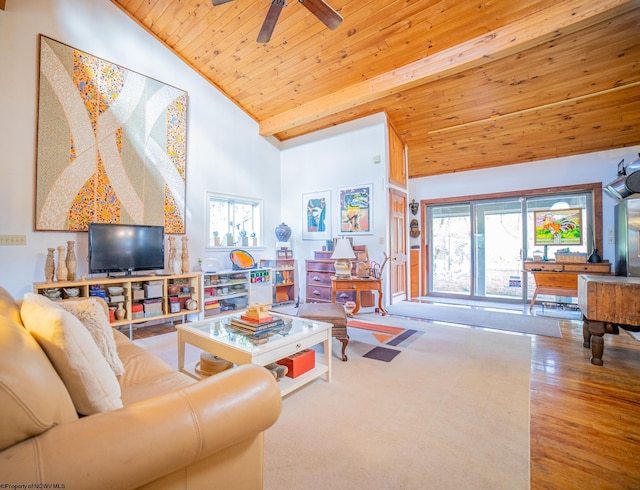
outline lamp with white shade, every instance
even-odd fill
[[[347,238],[339,238],[336,243],[335,249],[331,258],[335,260],[335,270],[337,278],[351,278],[351,260],[355,259],[356,257],[350,242]]]

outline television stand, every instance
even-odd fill
[[[59,291],[59,299],[66,299],[68,295],[65,289],[75,288],[79,290],[77,297],[99,296],[105,299],[111,309],[122,303],[126,312],[124,320],[111,320],[112,327],[129,326],[129,334],[132,338],[133,325],[158,320],[180,318],[184,321],[187,315],[200,313],[203,303],[201,299],[200,277],[199,273],[160,276],[152,275],[138,276],[134,275],[112,276],[73,281],[37,282],[33,284],[33,292],[48,296],[48,290]],[[118,294],[112,294],[108,291],[110,287],[123,287],[122,292]],[[187,309],[187,300],[195,300],[195,310]]]

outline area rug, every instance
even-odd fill
[[[349,319],[347,325],[351,341],[357,340],[361,342],[368,343],[376,346],[364,354],[365,357],[382,361],[389,362],[395,358],[400,352],[399,350],[383,346],[405,346],[412,342],[420,333],[418,330],[392,326],[386,324],[374,323],[353,319]],[[383,345],[376,345],[378,343]]]
[[[265,434],[264,489],[304,488],[310,490],[367,488],[386,489],[529,489],[529,406],[531,337],[465,328],[451,328],[427,322],[373,315],[357,315],[368,323],[418,331],[410,345],[396,347],[400,352],[391,363],[362,357],[372,346],[359,340],[360,328],[349,328],[348,363],[334,359],[331,384],[320,378],[284,398],[282,416]],[[177,368],[177,345],[176,332],[134,341]],[[187,345],[187,363],[196,361],[200,351]]]
[[[422,303],[406,301],[400,302],[386,307],[387,313],[412,318],[418,318],[447,323],[465,325],[537,335],[561,338],[562,336],[558,319],[554,318],[524,314],[520,311],[494,308],[479,308],[463,305]]]
[[[348,362],[334,361],[332,382],[317,380],[285,397],[281,418],[265,433],[265,489],[303,488],[308,489],[461,489],[529,489],[529,389],[531,337],[467,328],[452,328],[427,322],[370,315],[368,322],[416,330],[421,333],[390,362],[380,362],[362,356],[371,346],[356,339],[361,329],[349,328]]]

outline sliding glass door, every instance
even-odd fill
[[[469,295],[471,286],[471,261],[470,204],[465,204],[446,206],[439,206],[428,209],[431,235],[430,239],[431,249],[430,259],[431,263],[431,292]]]
[[[474,296],[492,298],[507,298],[522,299],[523,225],[521,200],[513,200],[474,204],[475,218],[474,247],[475,253]]]
[[[591,193],[583,193],[522,197],[509,197],[457,203],[427,205],[428,281],[428,295],[507,300],[526,302],[531,298],[535,284],[532,278],[523,273],[523,260],[535,253],[543,253],[551,259],[558,247],[546,247],[540,252],[534,241],[534,219],[536,211],[548,211],[552,214],[559,209],[580,209],[584,240],[570,247],[570,252],[585,252],[593,246],[592,220],[593,208]]]

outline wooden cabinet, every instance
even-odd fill
[[[114,313],[120,304],[124,310],[124,319],[111,318],[111,325],[116,327],[141,323],[152,320],[178,317],[198,312],[201,306],[200,295],[200,273],[166,276],[130,276],[88,279],[83,281],[39,282],[33,284],[33,292],[50,297],[66,298],[77,291],[77,297],[99,296],[108,303],[110,310]]]
[[[332,252],[328,251],[315,251],[313,260],[306,260],[306,303],[323,302],[332,303],[332,282],[331,277],[335,275],[335,271],[334,260],[330,259]],[[344,303],[348,301],[356,302],[356,292],[352,290],[338,290],[336,296],[336,303]],[[360,300],[363,307],[370,307],[374,305],[374,294],[368,291],[362,291]],[[364,262],[356,260],[352,265],[352,276],[358,276],[362,273]]]
[[[306,260],[306,303],[323,302],[332,303],[332,286],[331,277],[335,275],[334,261],[326,259],[317,259],[313,260]],[[355,301],[355,293],[340,291],[336,298],[336,302],[344,303],[347,301]]]
[[[291,258],[282,258],[278,259],[260,259],[260,267],[265,268],[271,268],[273,276],[273,306],[279,306],[294,303],[296,299],[295,259]]]

